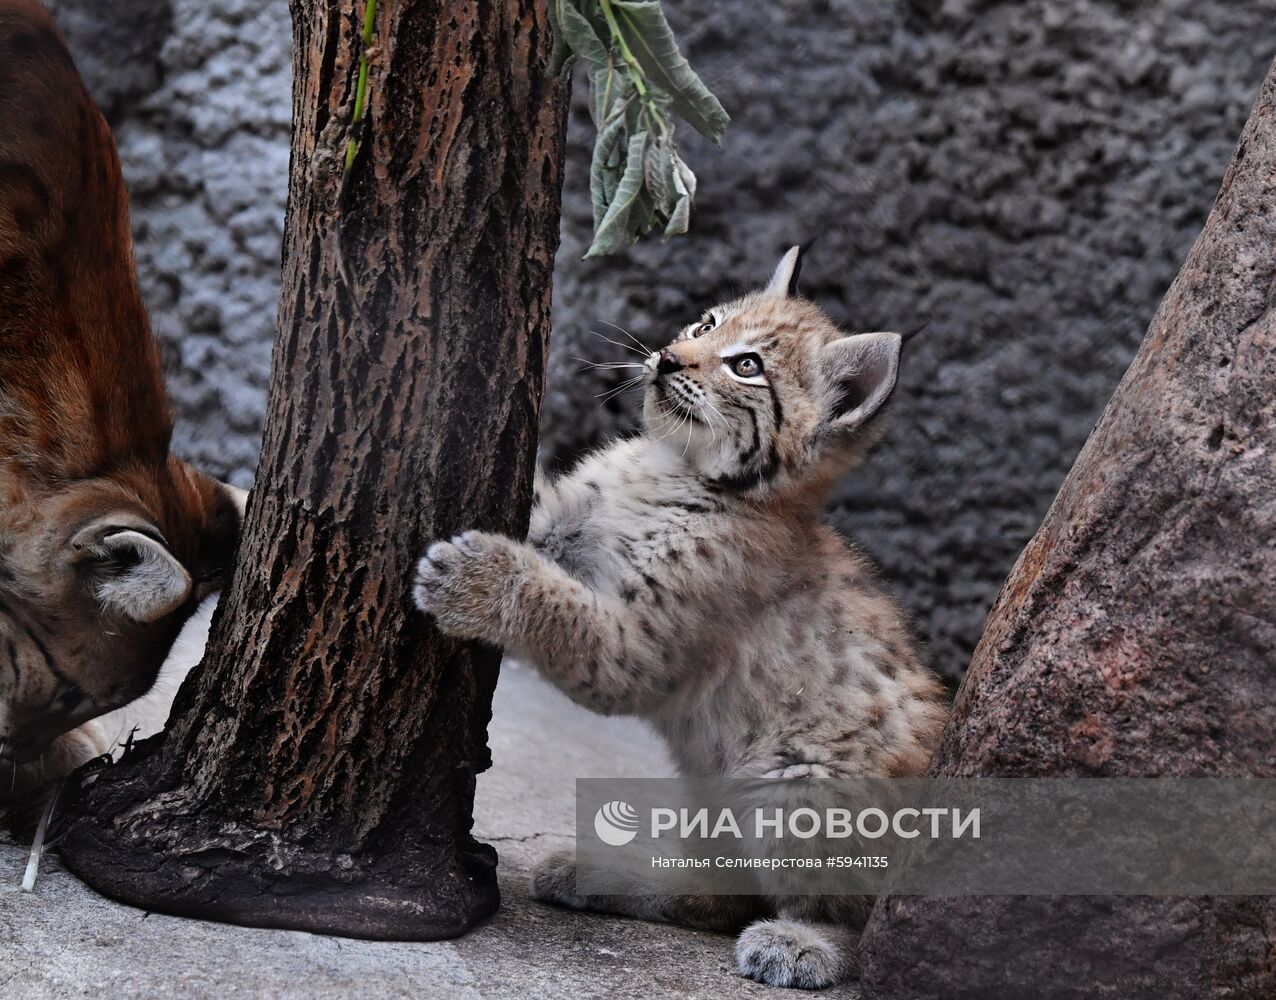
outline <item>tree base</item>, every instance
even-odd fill
[[[112,801],[106,804],[90,790],[91,813],[77,805],[59,849],[65,866],[90,887],[115,900],[154,912],[263,928],[275,928],[379,940],[428,941],[458,937],[495,912],[499,904],[495,849],[469,838],[459,847],[424,843],[371,856],[351,855],[291,841],[279,833],[254,828],[240,821],[177,809],[172,791],[138,803],[121,801],[124,788],[105,790]]]

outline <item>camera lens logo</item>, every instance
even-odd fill
[[[623,846],[631,842],[637,836],[639,825],[637,812],[631,805],[623,801],[615,800],[604,805],[596,813],[594,823],[595,831],[600,840],[610,846]]]

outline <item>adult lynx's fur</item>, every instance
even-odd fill
[[[233,555],[240,527],[242,497],[169,454],[172,420],[162,376],[159,351],[137,288],[124,184],[109,128],[86,92],[67,49],[46,12],[36,0],[0,0],[0,796],[21,790],[25,780],[57,777],[101,742],[87,732],[66,736],[76,727],[146,694],[184,623],[220,584]]]

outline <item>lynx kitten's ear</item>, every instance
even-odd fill
[[[91,591],[104,608],[143,623],[154,622],[180,607],[190,595],[193,581],[186,569],[173,555],[153,527],[130,519],[122,520],[103,518],[79,531],[71,543],[87,575]]]
[[[764,295],[783,297],[797,295],[797,284],[801,269],[803,251],[801,247],[795,246],[788,250],[781,259],[764,291]]]
[[[902,339],[899,334],[882,332],[847,336],[827,344],[821,350],[821,365],[828,378],[832,400],[829,427],[836,432],[853,430],[863,425],[877,412],[890,396],[896,384]]]

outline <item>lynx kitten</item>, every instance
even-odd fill
[[[664,736],[683,774],[739,778],[910,776],[924,773],[945,714],[940,685],[921,663],[902,612],[885,592],[867,561],[822,522],[825,500],[836,479],[859,462],[882,432],[882,411],[895,386],[902,339],[895,333],[842,334],[815,305],[794,295],[799,250],[786,253],[766,289],[711,310],[645,363],[644,434],[599,450],[559,481],[540,483],[527,544],[474,530],[431,546],[418,568],[415,597],[447,633],[502,644],[582,705],[601,713],[642,715]],[[742,974],[776,986],[822,987],[849,976],[861,901],[837,897],[592,897],[576,895],[574,857],[550,857],[533,878],[536,897],[558,904],[703,927],[733,929],[762,916],[740,934],[735,953]]]

